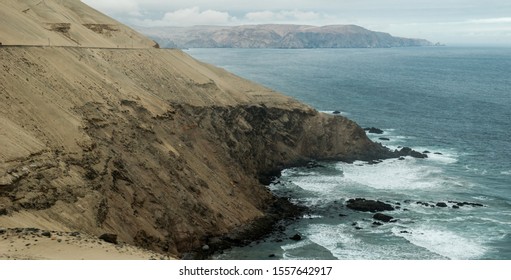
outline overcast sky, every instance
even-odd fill
[[[219,0],[215,1],[195,0],[82,0],[82,1],[128,25],[151,26],[231,25],[273,23],[309,24],[314,25],[345,24],[356,24],[372,30],[386,32],[396,36],[423,38],[436,42],[451,44],[474,44],[511,45],[511,0],[312,0],[259,0],[253,1],[231,0]]]

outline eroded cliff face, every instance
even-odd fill
[[[74,48],[4,48],[0,50],[0,94],[1,124],[0,206],[8,213],[0,216],[0,224],[7,227],[36,227],[54,230],[80,231],[97,235],[107,232],[118,234],[121,241],[176,255],[204,245],[205,238],[227,234],[263,217],[276,198],[259,182],[260,174],[313,159],[336,159],[340,160],[369,159],[385,156],[388,151],[367,139],[363,130],[345,117],[322,114],[303,104],[214,67],[200,63],[178,50],[117,50]]]

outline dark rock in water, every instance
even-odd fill
[[[433,154],[438,155],[443,155],[443,154],[439,152],[436,152]]]
[[[453,205],[452,208],[455,209],[459,209],[460,207],[456,205]]]
[[[398,160],[405,160],[405,158],[403,157],[399,157]]]
[[[267,257],[272,258],[276,257],[276,255],[275,254],[271,254]]]
[[[412,150],[411,148],[407,147],[402,147],[400,151],[399,149],[399,152],[407,154],[411,152]]]
[[[324,166],[315,161],[311,161],[309,162],[308,162],[306,167],[310,169],[313,168],[322,167]]]
[[[402,233],[411,233],[405,230],[399,232]]]
[[[404,207],[403,211],[409,211],[409,209],[405,208]]]
[[[293,235],[295,236],[290,237],[290,239],[295,241],[299,241],[303,238],[298,234]]]
[[[385,137],[380,137],[379,140],[386,141],[390,141],[390,139]]]
[[[374,219],[385,222],[390,222],[393,218],[394,217],[390,216],[380,213],[376,213],[373,217]]]
[[[383,225],[383,223],[377,222],[376,221],[372,223],[374,226],[379,226]]]
[[[414,157],[415,158],[428,158],[427,154],[424,154],[416,151],[412,151],[410,154],[410,156]]]
[[[343,214],[339,214],[339,217],[345,217],[349,215]]]
[[[100,236],[99,235],[99,240],[100,239],[104,241],[110,243],[115,244],[119,243],[117,241],[117,236],[118,235],[109,233],[105,233]]]
[[[366,131],[368,131],[368,133],[377,134],[383,134],[384,132],[384,131],[378,128],[372,127],[368,128],[370,127],[366,128],[363,129]]]
[[[436,205],[436,206],[441,207],[447,207],[447,204],[443,202],[438,202]]]
[[[354,222],[350,225],[354,226],[357,226],[357,222]]]
[[[402,150],[395,150],[396,153],[400,156],[410,156],[416,158],[426,158],[428,157],[427,154],[421,153],[411,149],[412,148],[406,147],[404,147],[400,149]]]
[[[463,202],[467,205],[469,205],[473,207],[484,207],[484,205],[479,203],[475,203]]]
[[[391,211],[395,209],[389,204],[380,201],[368,200],[367,200],[363,198],[357,198],[355,199],[351,199],[347,201],[347,207],[353,210],[366,212],[370,212]]]
[[[363,228],[356,226],[358,227],[355,227],[356,230],[361,230]]]
[[[460,207],[465,206],[480,207],[484,207],[484,205],[479,203],[463,202],[451,201],[453,202],[449,201],[450,203],[454,203],[458,206]]]
[[[430,151],[426,150],[422,152],[424,153],[422,154],[427,154],[432,153]]]
[[[335,111],[333,111],[332,114],[339,115],[337,114],[341,114],[341,112],[337,110]]]

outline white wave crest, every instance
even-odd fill
[[[486,252],[486,248],[479,243],[472,239],[465,238],[450,231],[425,227],[412,229],[407,233],[402,233],[396,228],[393,229],[393,233],[398,236],[403,237],[413,244],[450,259],[459,260],[480,258]]]
[[[356,163],[350,164],[340,163],[339,166],[343,171],[345,180],[361,184],[376,189],[421,189],[442,187],[446,180],[442,178],[442,170],[436,167],[414,164],[415,159],[407,160],[386,160],[381,163],[371,165],[365,164],[361,165]]]

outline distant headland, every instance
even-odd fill
[[[319,48],[379,48],[402,47],[433,46],[429,40],[395,37],[387,33],[372,31],[356,25],[335,25],[321,26],[277,24],[267,24],[265,25],[222,26],[165,27],[137,27],[138,30],[158,42],[162,47],[171,48],[273,48],[296,49]]]

